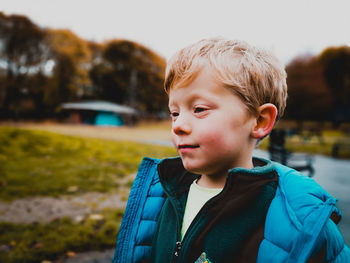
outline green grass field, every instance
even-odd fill
[[[0,262],[27,262],[34,263],[55,260],[63,256],[69,252],[79,252],[99,250],[115,247],[116,238],[123,214],[123,211],[107,210],[103,212],[103,219],[99,220],[94,220],[90,219],[78,224],[73,222],[67,218],[62,218],[47,224],[22,224],[0,223],[0,242],[1,246],[6,247],[8,251],[0,251]]]
[[[0,200],[12,200],[32,196],[58,196],[64,194],[73,194],[69,190],[73,186],[77,189],[74,194],[92,191],[103,192],[117,192],[119,180],[129,174],[135,172],[144,156],[159,158],[177,155],[172,148],[129,142],[119,142],[99,139],[83,138],[57,134],[48,132],[21,129],[6,127],[0,127]]]
[[[128,175],[136,172],[141,160],[145,156],[159,158],[175,156],[176,152],[170,147],[165,147],[129,142],[120,142],[100,139],[84,138],[64,135],[48,132],[0,126],[0,201],[9,202],[20,198],[69,195],[77,195],[88,192],[118,193],[120,181]],[[0,262],[38,262],[55,260],[70,251],[78,252],[83,251],[98,250],[114,247],[123,212],[119,210],[108,209],[101,212],[102,218],[98,220],[87,219],[77,223],[68,218],[61,218],[49,223],[19,224],[0,222]],[[71,191],[73,186],[76,191]],[[126,185],[130,186],[131,181]]]
[[[344,147],[339,150],[338,154],[338,158],[346,159],[350,159],[350,139],[345,133],[338,130],[326,130],[321,132],[321,136],[316,136],[307,132],[303,132],[302,134],[287,136],[286,139],[286,144],[285,146],[288,151],[296,153],[298,152],[301,153],[318,154],[328,156],[332,156],[333,152],[333,148],[336,143],[342,144]],[[269,145],[269,137],[266,137],[259,146],[260,149],[267,150]]]

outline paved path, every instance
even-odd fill
[[[347,244],[350,245],[350,161],[338,160],[321,156],[316,156],[315,161],[316,172],[314,178],[320,185],[324,187],[328,192],[339,200],[337,204],[338,208],[342,211],[342,220],[339,225]]]

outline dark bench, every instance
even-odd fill
[[[333,158],[349,157],[350,155],[350,141],[347,137],[346,139],[339,139],[333,144],[332,149],[332,153],[331,153]]]
[[[305,154],[294,154],[289,151],[285,148],[285,143],[286,131],[283,129],[273,129],[270,135],[270,144],[268,149],[271,160],[282,164],[290,167],[296,170],[301,171],[307,171],[310,178],[314,175],[313,159],[312,156]]]

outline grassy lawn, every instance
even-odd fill
[[[123,214],[123,211],[106,210],[102,213],[103,218],[99,220],[89,219],[78,224],[73,222],[67,218],[62,218],[47,224],[22,224],[0,223],[0,243],[2,247],[6,247],[0,254],[0,262],[26,262],[34,263],[54,260],[68,253],[72,253],[105,249],[115,247],[116,238]]]
[[[337,143],[349,146],[340,149],[338,153],[338,157],[345,159],[350,159],[350,141],[349,137],[343,132],[335,130],[324,130],[319,137],[314,135],[310,135],[307,131],[301,134],[286,136],[286,149],[291,152],[297,152],[313,154],[318,154],[328,156],[332,156],[333,146]],[[268,150],[269,142],[269,137],[266,137],[259,146],[259,148],[264,150]]]
[[[116,141],[63,135],[45,131],[23,129],[0,126],[0,201],[7,202],[20,198],[39,196],[46,196],[77,195],[88,192],[117,193],[122,179],[131,173],[135,173],[143,156],[159,158],[175,156],[176,152],[173,148],[123,141]],[[41,262],[47,260],[54,260],[67,253],[97,250],[114,247],[123,212],[124,211],[108,209],[101,211],[98,219],[87,218],[77,224],[68,218],[61,218],[49,223],[19,224],[0,222],[0,262]]]
[[[176,155],[175,151],[171,148],[130,142],[120,142],[97,139],[76,137],[41,131],[29,130],[0,126],[0,200],[12,200],[32,196],[58,196],[64,194],[77,194],[90,191],[105,192],[113,192],[118,191],[119,181],[127,175],[136,171],[143,156],[147,156],[159,158]],[[72,187],[77,190],[72,193]]]

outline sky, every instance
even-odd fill
[[[329,46],[350,45],[350,0],[210,0],[84,0],[0,0],[0,10],[7,15],[14,14],[20,14],[25,15],[38,25],[44,27],[69,29],[84,39],[101,42],[117,38],[132,40],[142,44],[155,51],[167,59],[177,50],[203,38],[220,36],[231,39],[241,39],[258,46],[272,50],[281,61],[286,64],[297,55],[310,54],[316,55]]]

